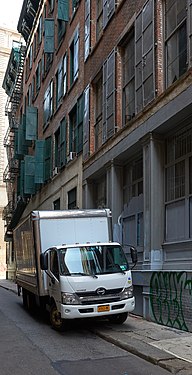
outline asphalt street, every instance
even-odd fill
[[[91,332],[107,342],[112,343],[115,347],[135,355],[140,359],[143,359],[151,364],[158,365],[159,368],[166,370],[173,374],[182,375],[192,375],[192,333],[182,331],[159,325],[155,323],[147,321],[140,317],[132,315],[128,317],[127,321],[121,326],[114,325],[107,323],[103,324],[95,322],[95,324],[87,324],[86,327]],[[50,372],[45,371],[46,367],[47,356],[43,365],[41,374],[51,375],[59,372],[59,373],[68,375],[75,374],[74,366],[77,366],[77,362],[73,363],[65,357],[65,369],[67,372],[63,372],[64,361],[57,360]],[[114,372],[110,371],[110,375],[126,375],[125,368],[126,357],[123,355],[120,363],[115,356],[110,357],[105,359],[102,364],[107,369],[110,365]],[[39,352],[35,353],[35,347],[30,348],[30,342],[26,344],[26,337],[23,337],[18,348],[14,351],[14,355],[10,364],[14,369],[14,360],[17,356],[18,351],[26,352],[28,359],[28,363],[33,362],[34,354],[38,356]],[[86,371],[92,375],[100,373],[99,369],[101,358],[95,358],[90,361],[89,357],[83,359]],[[12,325],[5,318],[5,322],[1,326],[1,338],[6,329],[10,330],[10,337],[8,334],[7,339],[13,338],[17,336],[14,332],[18,327],[9,327]],[[15,284],[7,280],[0,280],[0,287],[17,293],[17,289]],[[133,367],[130,374],[134,374],[134,369]],[[82,374],[79,367],[78,375]],[[34,372],[29,372],[25,374],[34,374]],[[119,352],[118,357],[121,357],[121,352]],[[3,353],[1,353],[1,359],[3,359]],[[1,323],[4,319],[0,317]],[[149,369],[149,373],[154,374]],[[159,374],[156,370],[155,375]],[[83,360],[82,357],[78,359]],[[122,368],[119,367],[121,363]],[[137,375],[143,373],[139,372]],[[3,375],[7,374],[6,371]],[[117,367],[119,372],[117,372]]]

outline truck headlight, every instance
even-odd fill
[[[80,304],[80,302],[76,294],[72,293],[61,293],[61,296],[62,304],[69,305],[75,305]]]
[[[121,299],[124,300],[122,299],[127,299],[133,297],[133,286],[131,286],[129,287],[124,289],[121,295]]]

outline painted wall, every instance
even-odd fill
[[[150,311],[152,320],[160,324],[186,331],[192,332],[192,273],[184,271],[182,272],[153,272],[150,281]]]

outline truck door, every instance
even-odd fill
[[[51,249],[49,254],[50,256],[50,275],[53,277],[49,278],[49,295],[54,298],[55,302],[60,304],[61,302],[60,282],[59,269],[59,268],[57,252],[55,249]]]

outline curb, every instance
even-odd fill
[[[112,335],[107,333],[102,332],[96,329],[91,331],[101,338],[129,352],[130,353],[135,355],[151,363],[159,366],[165,369],[173,374],[182,375],[192,375],[192,364],[188,362],[178,358],[171,354],[170,354],[147,343],[137,339],[131,338],[131,343],[128,343],[123,337],[123,333],[118,334],[114,331]]]

